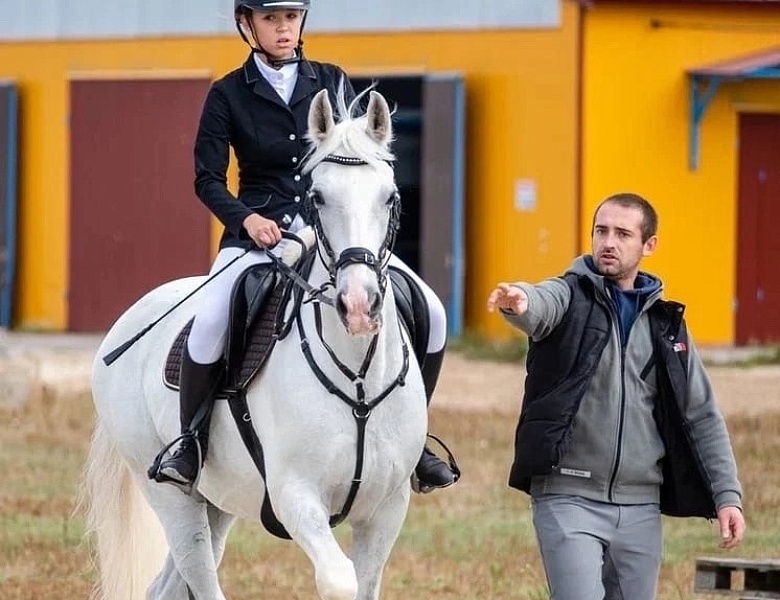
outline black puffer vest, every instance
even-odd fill
[[[608,309],[596,301],[593,284],[587,277],[568,274],[563,277],[571,291],[571,302],[563,319],[550,335],[538,342],[529,341],[524,400],[515,436],[515,458],[510,472],[509,486],[529,493],[532,477],[550,474],[566,452],[573,420],[610,337],[612,324]],[[662,465],[663,479],[660,496],[661,512],[671,516],[700,516],[710,518],[716,515],[711,487],[684,418],[683,407],[687,399],[688,335],[683,318],[684,306],[675,302],[658,300],[647,310],[654,342],[659,393],[655,403],[654,418],[666,450]]]

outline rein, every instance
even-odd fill
[[[321,302],[333,307],[335,307],[335,301],[330,297],[325,295],[325,290],[332,285],[329,282],[317,288],[314,287],[293,268],[288,265],[279,257],[267,248],[263,248],[264,252],[271,260],[282,275],[289,279],[295,285],[308,294],[310,298],[309,301]],[[295,234],[282,230],[282,238],[293,240],[302,246],[304,256],[307,251],[305,243]]]

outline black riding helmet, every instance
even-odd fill
[[[235,0],[234,7],[236,26],[242,38],[254,51],[265,55],[269,65],[276,68],[303,60],[303,30],[307,13],[310,7],[310,0]],[[262,48],[256,38],[254,46],[250,43],[240,26],[239,16],[251,11],[270,12],[285,9],[295,9],[304,11],[299,39],[295,54],[292,58],[281,60],[274,60]]]

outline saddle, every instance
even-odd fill
[[[249,268],[236,281],[231,294],[229,328],[224,356],[226,371],[225,384],[215,398],[227,401],[240,435],[256,467],[264,480],[266,476],[263,448],[251,423],[251,416],[244,392],[266,363],[278,339],[284,337],[301,306],[303,294],[294,294],[294,282],[282,275],[275,263],[263,263]],[[401,324],[408,332],[418,363],[422,365],[426,352],[430,324],[424,296],[416,282],[404,272],[391,267],[389,275]],[[193,324],[191,319],[178,334],[169,351],[163,373],[164,385],[173,390],[179,389],[182,352]],[[261,522],[270,533],[282,539],[290,539],[290,535],[276,517],[266,492],[261,511]],[[297,264],[296,271],[304,279],[308,276],[315,257],[314,252],[310,252]],[[286,310],[291,297],[294,303],[291,311]]]
[[[217,397],[225,400],[236,386],[245,387],[263,367],[277,338],[276,333],[281,326],[281,320],[284,304],[281,299],[289,292],[289,287],[282,284],[281,277],[273,264],[260,264],[247,269],[235,283],[231,296],[229,325],[224,359],[227,375],[225,385]],[[190,320],[179,333],[169,351],[164,371],[164,382],[167,387],[178,391],[182,350],[188,338],[193,320]]]

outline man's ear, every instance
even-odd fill
[[[655,251],[658,241],[657,236],[653,235],[644,243],[643,250],[643,256],[649,256]]]

